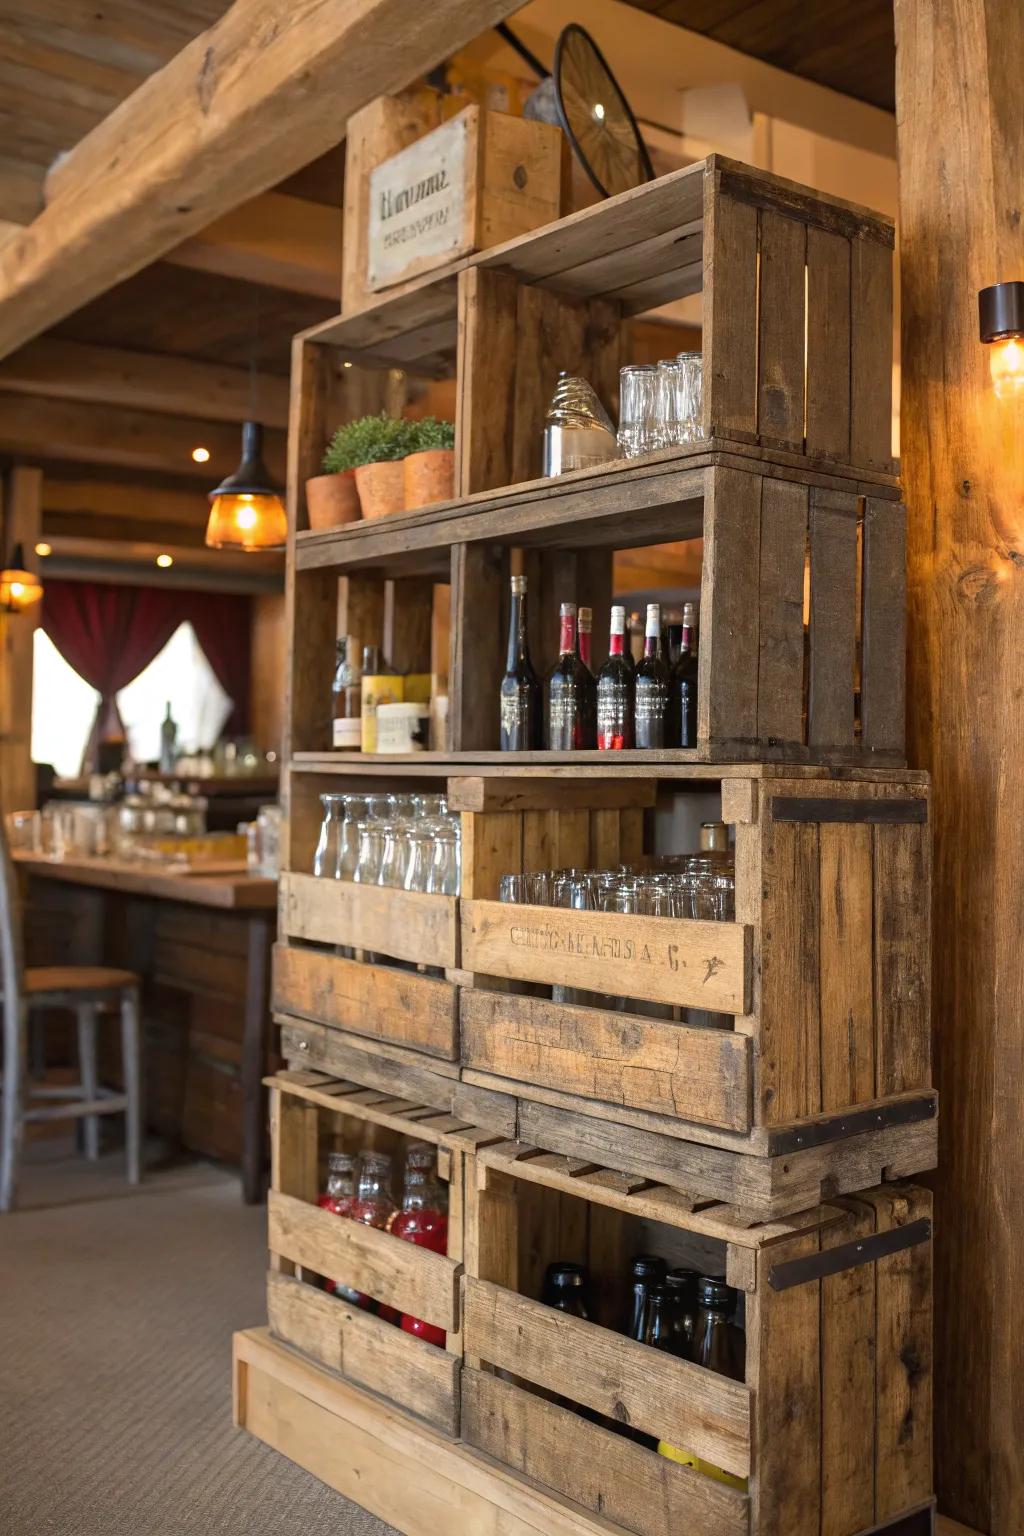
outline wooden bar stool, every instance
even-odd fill
[[[136,1185],[141,1177],[142,1103],[139,978],[131,971],[95,966],[24,967],[21,903],[4,823],[0,815],[0,986],[3,1014],[3,1069],[0,1108],[0,1212],[10,1211],[15,1199],[19,1156],[25,1123],[66,1118],[83,1118],[85,1153],[92,1160],[99,1156],[99,1115],[124,1112],[126,1116],[127,1181]],[[28,1019],[31,1009],[68,1008],[77,1014],[80,1084],[68,1087],[41,1087],[29,1092],[27,1068]],[[101,1011],[120,1011],[125,1092],[119,1094],[99,1087],[97,1068],[97,1025]],[[36,1105],[30,1099],[57,1101]]]

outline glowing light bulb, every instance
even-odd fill
[[[41,557],[46,557],[52,554],[52,546],[47,542],[41,541],[35,544],[35,553]]]
[[[209,461],[210,457],[210,450],[203,446],[197,446],[192,451],[191,456],[194,462],[199,463],[205,463]]]
[[[594,105],[593,112],[594,118],[599,121],[603,121],[605,117],[605,108],[603,104],[599,102]]]
[[[1009,336],[989,344],[989,368],[995,395],[1001,399],[1024,398],[1024,342],[1019,336]]]
[[[162,553],[156,557],[156,565],[163,569],[171,568],[174,562],[172,556],[166,553]]]

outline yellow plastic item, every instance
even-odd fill
[[[714,1480],[746,1493],[748,1484],[746,1479],[727,1472],[711,1463],[704,1460],[687,1451],[662,1440],[658,1444],[657,1449],[659,1454],[681,1465],[686,1466]]]

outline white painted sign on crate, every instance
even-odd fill
[[[367,283],[375,291],[462,254],[467,247],[466,237],[468,182],[466,173],[469,113],[461,113],[372,170],[370,177]]]

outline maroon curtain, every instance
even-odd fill
[[[251,660],[251,605],[249,597],[169,588],[138,587],[50,579],[45,584],[41,625],[65,660],[102,696],[85,758],[91,761],[108,719],[117,720],[115,695],[149,665],[182,622],[190,621],[216,676],[234,704],[225,729],[239,735],[248,728]]]
[[[182,617],[191,620],[200,644],[218,680],[233,703],[233,710],[225,725],[225,732],[230,735],[242,735],[248,729],[250,710],[252,621],[251,599],[246,595],[191,592],[180,594],[186,601]]]

